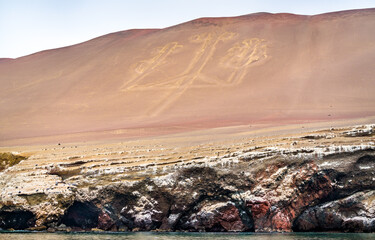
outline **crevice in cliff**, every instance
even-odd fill
[[[315,206],[310,206],[298,215],[293,222],[292,230],[298,232],[314,231],[315,232],[329,231],[360,232],[375,232],[375,223],[373,210],[371,209],[373,205],[368,203],[371,203],[375,196],[375,192],[370,190],[366,190],[364,191],[359,191],[344,198],[322,203]]]
[[[253,216],[250,208],[246,207],[245,202],[241,201],[236,201],[235,204],[236,208],[238,209],[240,217],[242,222],[247,228],[247,232],[255,232],[255,226]]]
[[[14,211],[0,211],[0,228],[3,229],[8,229],[23,230],[34,226],[35,224],[35,216],[32,212],[25,210],[16,210]]]
[[[96,207],[93,203],[89,202],[80,202],[76,201],[68,208],[62,219],[62,223],[70,227],[75,227],[83,229],[89,229],[97,227],[98,223],[98,219],[100,211],[100,209]]]
[[[367,190],[371,190],[375,188],[375,183],[373,180],[375,175],[373,170],[375,166],[375,156],[367,153],[361,155],[357,160],[350,165],[350,171],[340,171],[333,169],[328,169],[322,170],[335,184],[332,190],[329,195],[319,202],[322,203],[341,199],[354,194],[361,191]]]
[[[356,164],[360,165],[364,164],[368,164],[372,165],[375,164],[375,156],[366,154],[366,155],[363,156],[359,158],[358,159],[356,162]]]

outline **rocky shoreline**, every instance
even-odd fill
[[[43,150],[0,173],[0,229],[42,231],[195,231],[218,232],[236,231],[259,232],[297,232],[328,231],[351,232],[375,232],[375,163],[374,124],[352,128],[328,129],[299,136],[286,137],[282,136],[265,139],[243,140],[231,145],[213,144],[195,146],[189,149],[189,155],[184,156],[180,148],[169,149],[159,145],[157,156],[150,147],[138,147],[131,153],[112,151],[97,153],[97,160],[92,155],[63,157],[55,156],[59,161],[53,162]],[[68,150],[62,148],[51,152],[56,155]],[[99,161],[98,156],[109,156]],[[209,155],[204,149],[211,149]],[[151,155],[142,155],[148,151]]]

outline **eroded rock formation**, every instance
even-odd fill
[[[320,134],[319,139],[301,136],[264,138],[254,140],[241,140],[231,145],[210,144],[191,147],[186,150],[179,148],[169,149],[164,146],[159,146],[158,155],[148,146],[139,146],[132,148],[133,154],[130,158],[130,151],[118,151],[112,146],[112,153],[97,149],[97,156],[106,156],[103,160],[92,156],[66,157],[63,161],[57,162],[51,159],[43,165],[43,151],[1,172],[0,228],[7,229],[59,230],[71,231],[100,229],[107,231],[255,231],[259,232],[280,231],[330,231],[375,232],[375,149],[373,134],[353,137],[347,137],[346,129],[330,129],[311,134]],[[358,127],[358,129],[374,129],[373,125]],[[61,147],[61,153],[67,153],[68,149]],[[61,160],[57,150],[53,150],[56,157]],[[149,156],[144,156],[145,152],[151,152]]]

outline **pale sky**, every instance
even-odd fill
[[[163,28],[201,17],[214,17],[235,16],[259,12],[269,12],[273,13],[284,12],[309,15],[349,9],[371,8],[375,6],[375,0],[0,0],[0,58],[7,57],[15,58],[43,50],[61,47],[78,43],[109,33],[134,28]]]

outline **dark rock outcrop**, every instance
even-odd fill
[[[66,225],[66,226],[79,228],[84,229],[89,229],[97,227],[98,223],[99,213],[100,211],[96,206],[89,202],[74,202],[73,205],[68,208],[65,214],[62,219],[62,223]],[[102,215],[102,221],[105,221]],[[103,224],[103,222],[100,223]]]
[[[13,211],[0,211],[0,228],[5,229],[11,229],[20,230],[28,228],[34,226],[35,222],[35,217],[33,213],[29,211],[19,210],[15,210]]]
[[[360,232],[375,232],[375,218],[374,213],[375,201],[372,200],[375,198],[375,191],[367,191],[365,192],[359,192],[346,198],[318,205],[307,209],[295,220],[293,229],[296,231],[337,231]]]

